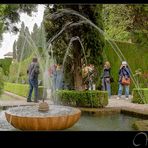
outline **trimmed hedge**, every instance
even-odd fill
[[[138,88],[140,89],[134,88],[132,94],[133,92],[133,97],[132,102],[135,103],[144,104],[148,104],[148,88]],[[141,97],[142,95],[142,99]]]
[[[138,45],[139,44],[135,44],[123,42],[115,41],[115,42],[123,54],[125,56],[126,60],[130,66],[133,73],[134,75],[135,73],[135,71],[140,68],[143,71],[141,72],[146,72],[148,69],[148,63],[147,61],[148,57],[148,53],[147,51],[148,49]],[[111,66],[111,73],[114,79],[114,81],[115,82],[111,83],[111,88],[112,94],[116,95],[118,91],[118,81],[119,77],[118,73],[121,63],[120,59],[114,51],[110,44],[107,41],[106,43],[103,52],[104,61],[108,60],[110,62]],[[132,82],[130,86],[130,93],[131,93],[133,88],[135,88],[135,86],[133,82]],[[139,57],[141,57],[140,59],[139,61]],[[141,84],[139,85],[143,85],[145,84]],[[146,87],[145,85],[144,87]],[[102,69],[103,71],[103,68]],[[136,79],[136,76],[135,77]]]
[[[135,121],[132,126],[134,129],[141,131],[148,131],[148,120],[143,120],[141,121]]]
[[[10,83],[4,83],[4,90],[18,95],[20,96],[27,97],[28,95],[29,89],[29,85],[25,84]],[[39,90],[38,88],[39,92],[39,99],[42,98],[43,90],[43,86],[39,86]],[[31,95],[34,96],[34,95],[35,94]]]
[[[96,90],[90,91],[83,91],[67,90],[60,90],[56,92],[56,96],[57,95],[59,100],[61,101],[63,105],[67,105],[79,107],[105,107],[108,103],[108,92],[106,91],[100,91]]]

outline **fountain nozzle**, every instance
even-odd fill
[[[43,102],[40,103],[38,109],[38,111],[45,112],[49,111],[49,106],[47,102],[46,101],[45,103],[43,98]]]

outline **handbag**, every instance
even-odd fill
[[[126,85],[130,85],[130,78],[125,78],[123,75],[122,79],[121,84]]]

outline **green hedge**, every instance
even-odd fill
[[[115,41],[115,42],[125,57],[131,68],[133,74],[135,74],[135,70],[139,69],[139,68],[144,72],[148,70],[148,61],[147,63],[148,55],[147,48],[142,47],[137,44],[128,43],[124,42],[119,42]],[[115,82],[111,84],[111,88],[112,94],[117,94],[118,90],[118,80],[119,76],[118,74],[121,63],[120,59],[119,58],[111,46],[107,41],[106,43],[103,52],[104,61],[107,60],[111,63],[111,73],[115,81]],[[133,82],[132,82],[130,86],[130,93],[131,93],[133,88],[135,88],[135,86]],[[141,57],[140,59],[139,61],[139,57]],[[103,68],[102,69],[103,71]]]
[[[61,101],[63,105],[67,105],[81,107],[105,107],[108,103],[108,92],[106,91],[97,91],[99,90],[91,91],[83,91],[67,90],[59,90],[61,91],[57,91],[56,94],[57,95],[59,100]]]
[[[148,123],[148,120],[144,120],[140,121],[135,121],[132,126],[134,129],[141,131],[148,131],[148,125],[147,127]]]
[[[148,88],[138,88],[140,89],[134,88],[132,94],[133,92],[133,97],[132,102],[135,103],[144,104],[148,104]],[[141,97],[142,95],[142,99]]]
[[[18,95],[20,96],[27,97],[28,95],[29,89],[29,85],[25,84],[10,83],[4,83],[4,90]],[[42,98],[43,90],[43,86],[39,86],[39,98]]]

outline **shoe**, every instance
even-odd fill
[[[130,98],[127,97],[124,99],[128,100]]]
[[[115,99],[119,100],[121,98],[119,96]]]

